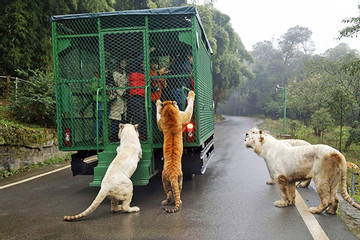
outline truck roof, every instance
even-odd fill
[[[192,15],[196,16],[197,20],[198,21],[205,39],[206,44],[208,49],[211,54],[213,53],[211,46],[206,36],[206,34],[202,25],[199,14],[195,6],[185,6],[183,7],[174,7],[166,8],[146,9],[132,10],[118,11],[106,12],[94,13],[90,13],[72,14],[52,16],[51,18],[51,22],[66,20],[85,19],[93,18],[106,17],[126,15],[130,15],[137,16],[142,15],[146,16],[153,15],[151,16],[158,15]]]

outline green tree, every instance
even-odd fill
[[[279,47],[283,55],[284,61],[284,65],[285,65],[289,62],[291,58],[295,57],[298,53],[302,53],[309,54],[313,53],[314,49],[314,44],[311,40],[312,31],[307,28],[299,26],[296,26],[289,29],[288,30],[284,35],[282,35],[278,41],[279,45]]]
[[[116,2],[113,0],[52,0],[44,1],[36,0],[32,1],[15,0],[11,1],[0,1],[0,55],[2,56],[0,60],[0,74],[14,75],[18,69],[26,70],[31,69],[38,69],[47,72],[51,71],[52,67],[52,49],[50,19],[52,15],[73,13],[96,12],[110,11],[114,10],[111,6]]]
[[[40,71],[30,71],[30,75],[26,72],[21,72],[20,75],[24,78],[29,80],[25,82],[21,82],[17,95],[12,99],[10,106],[14,113],[14,117],[21,122],[32,124],[37,124],[43,126],[52,127],[56,126],[55,108],[56,104],[55,97],[55,89],[53,75],[51,74],[47,75]]]
[[[339,39],[351,37],[350,38],[358,37],[358,36],[360,32],[360,16],[357,17],[350,17],[342,20],[342,22],[348,25],[348,26],[341,30],[339,33],[340,34]],[[359,72],[360,72],[360,59],[358,58],[352,61],[352,62],[345,65],[343,67],[347,72],[353,75]],[[360,3],[357,8],[360,9]]]
[[[301,81],[294,81],[289,89],[288,103],[288,107],[297,109],[302,115],[297,115],[296,118],[301,119],[305,121],[309,119],[309,117],[313,115],[315,111],[326,107],[331,113],[330,105],[335,100],[332,97],[334,93],[333,89],[340,89],[346,93],[350,97],[354,99],[358,94],[358,84],[356,79],[352,78],[343,71],[341,69],[342,63],[344,62],[344,58],[339,58],[336,60],[331,60],[331,58],[327,56],[320,56],[316,55],[308,59],[304,66],[304,79]],[[333,112],[334,119],[339,112]],[[352,100],[353,104],[357,104],[356,101]]]
[[[348,107],[349,107],[352,102],[351,99],[347,93],[340,87],[334,87],[331,92],[331,97],[330,99],[329,106],[334,115],[337,116],[336,119],[339,125],[339,134],[340,132],[339,139],[339,151],[343,150],[342,149],[342,141],[343,131],[342,131],[344,124],[344,116]]]
[[[356,17],[350,17],[342,20],[343,24],[344,23],[349,25],[343,29],[339,32],[340,34],[339,39],[346,37],[356,37],[359,35],[360,31],[360,16]],[[360,8],[360,3],[358,6],[359,10]]]
[[[278,41],[279,49],[283,56],[283,67],[284,65],[282,76],[282,80],[281,85],[286,86],[293,75],[294,69],[294,64],[298,63],[301,58],[302,58],[304,54],[312,54],[315,48],[313,43],[311,39],[312,32],[307,28],[299,26],[296,26],[289,29],[285,34],[280,37]]]
[[[213,58],[213,83],[214,97],[215,111],[216,113],[219,104],[229,99],[233,90],[239,88],[242,82],[245,77],[251,78],[253,75],[246,63],[253,61],[252,57],[246,50],[240,38],[231,26],[229,16],[226,15],[215,9],[213,9],[211,3],[203,6],[198,6],[198,8],[201,19],[204,19],[203,24],[211,44],[214,51]]]
[[[244,107],[243,114],[261,114],[273,118],[282,115],[282,109],[277,107],[283,105],[282,95],[281,91],[275,92],[276,86],[287,87],[291,82],[303,81],[303,73],[304,63],[314,48],[311,38],[311,30],[300,26],[295,26],[289,30],[278,39],[278,46],[276,47],[272,41],[265,41],[257,43],[253,47],[252,55],[255,60],[251,66],[252,72],[256,75],[254,79],[244,78],[244,83],[241,90],[234,95],[241,95],[242,102],[241,103]],[[288,113],[295,113],[293,110]]]
[[[321,137],[322,143],[323,141],[323,133],[330,128],[333,124],[333,120],[331,115],[326,108],[320,108],[320,109],[315,111],[313,115],[311,117],[311,124],[314,130],[315,134],[316,135]]]
[[[114,9],[117,11],[128,10],[143,9],[152,8],[156,8],[156,3],[160,1],[159,5],[163,4],[165,2],[169,2],[170,0],[157,1],[147,0],[116,0],[116,2],[114,5]]]
[[[295,82],[291,84],[288,108],[295,108],[299,111],[305,114],[302,120],[307,121],[309,116],[312,116],[312,123],[314,126],[314,121],[319,122],[320,112],[327,112],[331,114],[331,118],[334,119],[339,128],[339,148],[341,149],[342,144],[343,126],[358,120],[359,108],[359,90],[360,84],[358,78],[348,74],[341,68],[347,61],[351,61],[353,56],[352,51],[348,51],[344,45],[328,50],[324,56],[314,56],[308,59],[305,65],[304,72],[305,70],[304,80],[299,82]],[[320,135],[322,131],[317,124],[314,128],[316,134]]]
[[[35,1],[24,1],[16,0],[14,1],[2,3],[0,17],[0,34],[1,32],[0,53],[1,57],[0,62],[0,72],[7,75],[13,75],[17,69],[26,69],[30,68],[34,69],[39,68],[45,70],[50,63],[50,54],[44,54],[46,48],[43,48],[44,45],[51,49],[48,41],[43,34],[44,29],[42,28],[41,23],[42,17],[40,16],[41,10],[41,5]]]

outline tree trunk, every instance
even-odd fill
[[[5,104],[7,105],[9,104],[10,94],[10,75],[7,75],[6,88],[6,99]]]

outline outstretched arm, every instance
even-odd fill
[[[188,123],[189,122],[190,122],[193,112],[193,108],[195,96],[195,93],[192,91],[191,90],[188,94],[187,101],[188,104],[185,110],[186,111],[179,111],[179,115],[181,120],[181,122],[183,125]]]

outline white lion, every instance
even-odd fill
[[[253,128],[246,133],[245,138],[245,146],[252,149],[260,156],[264,159],[268,168],[270,175],[274,177],[275,182],[279,184],[282,199],[274,202],[274,205],[278,207],[285,207],[295,204],[295,185],[296,181],[301,181],[313,178],[315,184],[322,203],[317,207],[312,207],[308,210],[313,213],[320,213],[325,210],[330,214],[336,214],[339,200],[337,196],[337,189],[340,182],[340,192],[342,197],[349,203],[356,208],[360,210],[360,205],[353,200],[347,192],[346,183],[346,172],[347,170],[345,157],[337,150],[329,146],[325,145],[292,146],[285,142],[276,139],[260,130]]]
[[[298,139],[285,139],[287,140],[282,140],[280,141],[285,142],[291,145],[292,146],[297,146],[312,145],[306,141]],[[298,186],[302,188],[307,188],[309,185],[311,181],[311,179],[306,180],[301,182],[299,182]],[[269,176],[272,178],[265,183],[269,185],[274,185],[275,183],[273,176]]]
[[[136,206],[130,207],[133,194],[133,184],[130,178],[137,168],[138,163],[142,157],[142,150],[139,138],[139,134],[137,129],[138,125],[126,124],[119,124],[119,131],[118,135],[121,143],[117,150],[117,154],[113,161],[110,164],[102,180],[100,191],[90,206],[86,210],[79,214],[72,216],[64,216],[64,221],[70,221],[85,217],[92,213],[107,196],[111,201],[111,211],[117,212],[118,211],[126,212],[130,213],[139,212],[140,208]],[[121,206],[118,202],[122,202]]]

